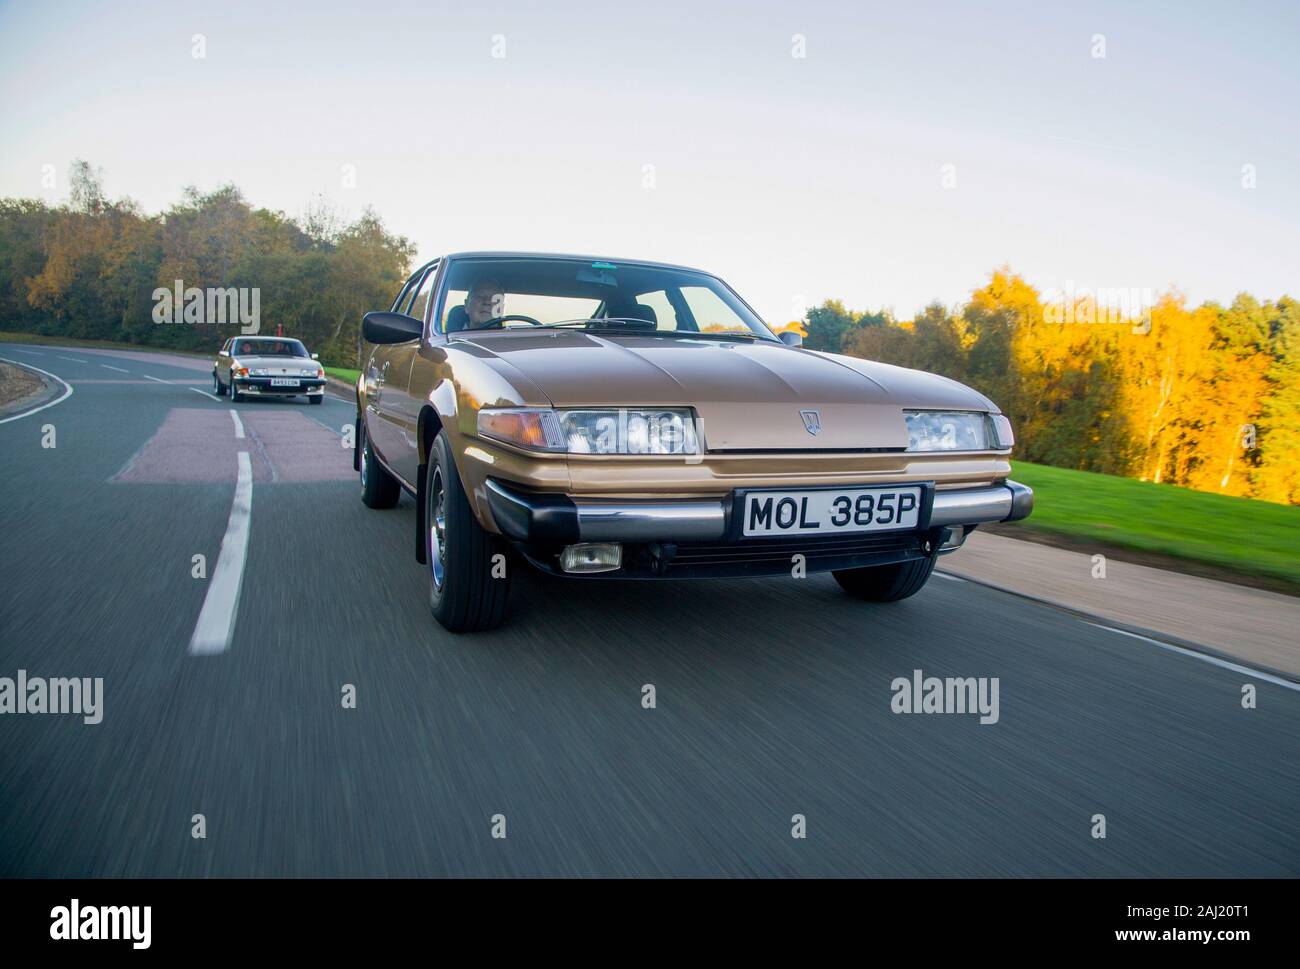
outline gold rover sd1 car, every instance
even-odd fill
[[[723,281],[705,272],[666,264],[523,253],[459,253],[430,262],[411,277],[389,311],[369,313],[363,321],[355,458],[366,505],[391,508],[405,489],[416,501],[415,558],[428,566],[432,612],[449,631],[480,630],[498,624],[505,611],[512,553],[549,572],[592,579],[754,576],[830,571],[848,594],[871,601],[897,601],[921,590],[941,553],[957,548],[977,524],[1022,519],[1032,511],[1032,490],[1008,479],[1012,428],[994,404],[978,392],[944,377],[835,354],[804,350],[796,333],[774,334]]]

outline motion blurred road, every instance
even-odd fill
[[[103,723],[88,726],[76,715],[0,715],[0,876],[389,875],[1300,875],[1300,694],[1292,686],[1213,665],[975,584],[938,576],[913,600],[872,607],[843,596],[831,578],[587,584],[523,572],[516,577],[509,623],[492,634],[452,637],[427,612],[425,571],[412,558],[413,502],[383,513],[364,508],[341,435],[354,418],[354,403],[213,399],[209,362],[167,355],[0,345],[0,356],[58,374],[75,392],[57,405],[0,426],[5,471],[0,481],[0,675],[104,677]],[[248,453],[253,485],[247,557],[229,649],[195,656],[189,648],[228,526],[241,450]],[[1000,717],[891,713],[891,682],[918,669],[928,676],[999,677]],[[206,555],[207,579],[191,577],[194,555]],[[806,816],[807,838],[791,837],[793,815]],[[1257,708],[1242,708],[1244,685],[1257,687]],[[206,839],[192,838],[193,815],[205,815]],[[657,708],[642,708],[643,685],[655,686]],[[493,815],[505,816],[507,838],[492,838]],[[56,447],[42,447],[43,426],[55,425]],[[356,709],[340,702],[347,683],[356,687]],[[1105,816],[1106,838],[1092,837],[1097,814]]]

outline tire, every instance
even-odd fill
[[[323,401],[325,395],[321,394],[319,395],[308,395],[308,402],[313,405],[320,405]]]
[[[222,397],[226,395],[227,391],[225,387],[221,384],[218,373],[214,369],[213,376],[213,392],[215,396]]]
[[[396,479],[384,469],[375,456],[370,446],[363,421],[357,421],[358,446],[360,450],[359,470],[363,504],[374,509],[386,509],[394,507],[398,502],[400,495],[400,486]]]
[[[435,619],[449,631],[458,633],[487,630],[497,626],[504,618],[512,570],[506,558],[494,560],[497,555],[506,556],[507,547],[501,539],[483,529],[472,512],[454,462],[445,432],[440,432],[434,442],[425,471],[426,526],[424,539],[429,570],[430,606]],[[499,577],[492,577],[499,565],[502,569]]]
[[[861,600],[876,602],[894,602],[910,597],[922,589],[931,575],[937,561],[937,554],[932,554],[926,559],[873,567],[839,570],[833,572],[834,578],[846,593]]]
[[[237,389],[232,380],[232,381],[229,387],[229,393],[232,403],[236,403],[241,402],[244,398]]]

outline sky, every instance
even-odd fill
[[[771,323],[782,324],[827,298],[907,318],[932,300],[958,305],[999,266],[1008,265],[1041,289],[1178,289],[1193,302],[1300,292],[1300,3],[788,2],[435,2],[400,4],[223,2],[17,3],[0,0],[0,196],[65,200],[69,164],[79,157],[102,169],[108,194],[133,198],[149,213],[167,209],[189,184],[206,191],[233,181],[252,204],[299,215],[322,196],[348,218],[371,206],[425,258],[460,249],[518,249],[658,260],[694,266],[720,274]]]

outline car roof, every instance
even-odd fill
[[[478,258],[498,258],[503,259],[516,258],[559,259],[598,262],[607,262],[617,265],[631,265],[693,272],[711,276],[716,275],[709,271],[687,266],[640,259],[625,259],[593,255],[519,251],[463,251],[445,254],[445,259]]]

